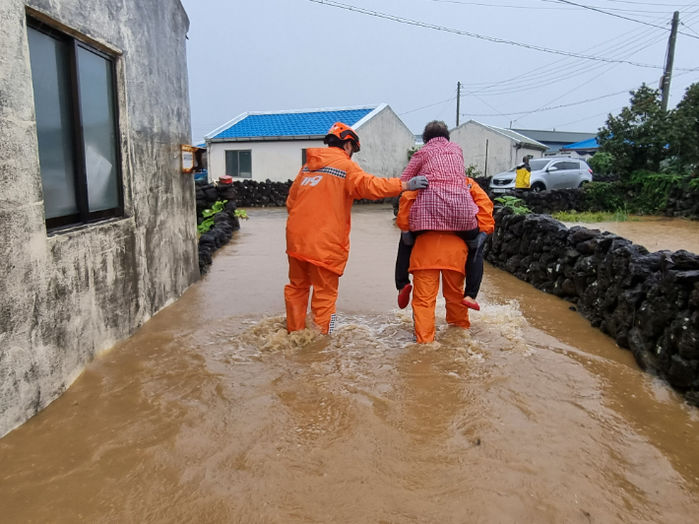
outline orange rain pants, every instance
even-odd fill
[[[290,332],[304,329],[311,285],[314,289],[311,298],[311,309],[313,322],[323,334],[331,333],[331,325],[335,312],[335,305],[338,293],[339,275],[327,269],[293,257],[288,257],[289,265],[289,282],[284,289],[286,308],[287,330]]]
[[[470,327],[468,308],[462,304],[464,281],[464,269],[467,253],[466,244],[455,234],[448,232],[429,231],[418,236],[412,251],[410,270],[413,275],[413,288],[412,307],[417,343],[433,342],[435,335],[435,309],[441,274],[442,280],[442,292],[446,302],[446,320],[448,324],[466,328]]]

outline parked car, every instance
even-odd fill
[[[592,181],[593,171],[585,161],[568,157],[546,157],[529,160],[531,169],[530,188],[534,191],[580,187],[585,183]],[[490,190],[494,193],[505,193],[514,189],[515,181],[515,167],[511,170],[494,175],[490,183]]]

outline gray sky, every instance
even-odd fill
[[[191,22],[187,43],[193,141],[199,142],[204,135],[244,112],[389,104],[414,133],[421,133],[425,123],[436,118],[453,127],[456,123],[457,82],[461,82],[460,124],[470,119],[501,127],[596,132],[610,113],[615,114],[630,101],[628,92],[645,82],[656,88],[665,63],[672,12],[681,12],[671,88],[670,107],[677,105],[689,85],[699,81],[699,1],[627,0],[462,0],[181,0]]]

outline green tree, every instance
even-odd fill
[[[597,151],[588,161],[588,163],[595,173],[602,174],[611,174],[614,170],[614,157],[610,153],[601,151]]]
[[[670,116],[671,127],[670,140],[672,153],[677,157],[681,166],[699,174],[699,83],[694,83],[687,88],[684,96]]]
[[[662,160],[669,156],[670,120],[662,109],[659,92],[643,84],[637,90],[631,91],[630,105],[622,109],[618,116],[609,115],[605,125],[599,131],[597,137],[600,144],[600,151],[609,153],[613,156],[614,170],[624,179],[628,179],[632,172],[641,169],[652,171],[658,171]]]

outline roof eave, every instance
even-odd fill
[[[294,135],[292,136],[267,136],[245,137],[227,137],[207,139],[207,143],[238,142],[248,142],[271,141],[299,141],[320,140],[324,139],[325,135]]]

